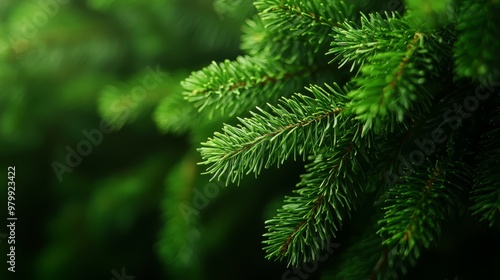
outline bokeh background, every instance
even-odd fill
[[[280,202],[283,188],[265,188],[264,180],[251,179],[236,188],[222,188],[220,184],[208,185],[209,176],[200,176],[199,157],[196,148],[220,123],[206,123],[188,131],[175,126],[195,120],[195,112],[169,113],[179,108],[175,102],[182,102],[180,82],[193,71],[217,61],[238,56],[242,22],[255,13],[250,1],[221,1],[217,4],[209,0],[1,0],[0,5],[0,160],[2,169],[1,220],[5,222],[7,203],[7,166],[16,166],[16,274],[6,272],[7,241],[0,236],[0,279],[52,280],[57,279],[118,279],[113,271],[122,276],[122,269],[138,279],[227,279],[245,273],[257,279],[264,275],[274,275],[279,278],[285,266],[265,260],[261,246],[264,221],[276,207],[264,205]],[[206,188],[217,193],[206,201],[193,202],[197,189],[203,193]],[[166,125],[161,120],[162,111],[179,118]],[[0,228],[0,234],[8,233],[5,225]],[[281,181],[288,188],[295,183]],[[230,12],[233,4],[238,12]],[[268,182],[274,173],[268,172]]]

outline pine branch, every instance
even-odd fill
[[[457,121],[453,119],[453,123],[443,121],[443,116],[447,116],[455,105],[461,103],[467,95],[471,93],[473,89],[469,86],[464,85],[461,83],[455,87],[449,88],[439,88],[436,90],[442,94],[439,101],[433,103],[431,108],[426,112],[413,112],[411,119],[404,123],[395,125],[393,130],[399,132],[386,135],[376,135],[377,145],[374,154],[380,155],[373,162],[375,168],[383,185],[378,188],[377,200],[374,204],[380,205],[387,195],[386,190],[394,186],[394,184],[407,178],[404,174],[415,171],[421,164],[412,162],[412,154],[421,153],[423,157],[434,156],[440,154],[447,154],[447,149],[453,148],[453,139],[457,137]],[[421,151],[414,150],[417,148]]]
[[[267,29],[262,21],[258,16],[253,19],[248,20],[242,29],[243,33],[241,47],[243,51],[251,56],[265,57],[269,59],[283,62],[289,64],[300,64],[304,65],[325,64],[324,59],[324,54],[327,50],[322,46],[304,39],[303,37],[297,37],[291,36],[286,32],[271,31]]]
[[[196,113],[192,105],[184,99],[180,93],[172,93],[164,98],[157,107],[154,113],[153,117],[159,130],[165,133],[170,133],[183,134],[193,127],[193,124],[199,122],[200,117]]]
[[[418,259],[422,249],[427,248],[434,244],[440,232],[444,219],[452,215],[457,211],[460,201],[459,197],[463,189],[463,182],[467,182],[460,174],[463,170],[449,162],[442,162],[436,161],[434,166],[429,166],[425,172],[418,171],[407,177],[405,182],[398,184],[389,191],[389,197],[386,201],[387,206],[383,208],[385,212],[384,218],[379,221],[381,228],[378,232],[385,238],[383,245],[396,248],[403,258]],[[447,186],[446,181],[452,182]]]
[[[378,260],[382,250],[381,244],[382,240],[374,231],[367,230],[365,234],[354,243],[348,247],[347,251],[341,256],[341,260],[334,268],[334,270],[328,271],[323,275],[322,280],[353,279],[367,279]]]
[[[321,45],[325,42],[332,28],[338,25],[338,23],[347,19],[355,19],[354,6],[351,4],[347,4],[342,1],[332,1],[327,4],[317,1],[283,0],[285,1],[274,0],[256,1],[255,4],[261,18],[268,28],[273,32],[277,31],[278,33],[285,32],[293,37],[300,37],[304,36],[308,38],[315,44]]]
[[[286,96],[305,87],[303,78],[309,78],[318,69],[314,66],[292,65],[256,57],[242,56],[233,61],[227,60],[219,64],[214,62],[209,66],[197,72],[192,73],[182,84],[185,90],[184,96],[197,107],[199,111],[208,110],[207,116],[212,117],[215,111],[219,111],[220,115],[233,116],[265,103],[270,100],[276,100],[281,96]]]
[[[434,95],[426,90],[425,85],[427,76],[437,76],[435,64],[440,63],[435,53],[428,48],[435,44],[426,42],[434,39],[421,32],[410,33],[405,32],[406,36],[393,41],[394,50],[376,53],[361,69],[361,74],[352,80],[359,86],[348,94],[352,101],[349,107],[357,116],[357,118],[365,122],[366,132],[372,127],[376,132],[385,131],[392,131],[390,126],[403,121],[405,116],[415,107],[421,112],[421,107],[428,108]]]
[[[340,263],[331,271],[327,271],[321,279],[326,280],[362,279],[379,280],[398,279],[401,274],[405,275],[408,271],[408,268],[416,264],[415,262],[411,263],[407,261],[403,261],[400,257],[396,248],[390,248],[383,246],[381,237],[375,233],[376,229],[373,227],[365,231],[364,235],[348,248],[342,257]]]
[[[295,158],[300,155],[305,159],[306,155],[313,153],[322,146],[334,146],[336,135],[345,128],[344,121],[350,117],[341,114],[345,105],[345,90],[336,85],[332,87],[327,86],[327,90],[314,86],[309,89],[315,97],[309,97],[298,93],[289,99],[283,97],[277,106],[268,104],[271,114],[257,107],[258,113],[252,112],[252,118],[239,118],[241,124],[237,126],[224,125],[223,133],[215,133],[214,137],[203,143],[199,150],[204,160],[202,164],[209,165],[206,172],[214,175],[213,177],[220,178],[223,174],[227,174],[227,182],[239,181],[242,176],[252,172],[258,175],[262,169],[278,163],[278,166],[291,156]]]
[[[482,138],[481,144],[483,148],[477,155],[476,160],[478,162],[474,179],[474,190],[471,192],[473,204],[470,209],[474,212],[471,214],[480,216],[480,220],[488,223],[490,227],[500,226],[500,171],[499,167],[500,149],[500,107],[497,107],[496,116],[491,119],[491,128]],[[500,98],[497,97],[496,104],[500,106]]]
[[[449,26],[438,29],[431,29],[422,25],[418,18],[407,16],[400,19],[397,13],[387,14],[383,18],[380,14],[361,15],[361,26],[352,22],[347,22],[334,30],[334,36],[335,40],[328,54],[335,54],[333,61],[339,61],[340,67],[351,62],[351,71],[358,67],[358,72],[353,80],[359,86],[348,95],[352,100],[352,110],[359,118],[365,122],[367,132],[372,126],[376,131],[392,131],[388,124],[393,125],[403,120],[413,110],[423,111],[430,106],[433,94],[427,91],[424,85],[429,83],[429,79],[438,75],[441,67],[434,66],[441,64],[445,67],[451,51],[448,42],[453,37]]]
[[[397,13],[385,14],[385,17],[379,14],[370,14],[367,16],[361,13],[361,26],[354,22],[347,21],[337,27],[334,28],[334,40],[331,44],[332,48],[327,53],[327,55],[331,54],[336,55],[332,61],[339,61],[339,68],[348,63],[352,63],[350,71],[352,71],[356,68],[361,68],[367,60],[378,52],[385,52],[394,49],[394,42],[399,41],[401,37],[409,37],[408,32],[413,32],[408,30],[408,24],[404,21],[400,19]]]
[[[457,19],[451,0],[425,1],[410,1],[404,16],[395,13],[361,15],[359,22],[354,9],[372,10],[373,2],[365,6],[359,1],[345,3],[341,1],[260,0],[255,3],[259,18],[247,21],[242,47],[248,56],[210,66],[193,74],[183,83],[186,99],[206,115],[216,114],[234,116],[281,97],[277,105],[268,105],[267,111],[258,107],[246,118],[238,118],[240,123],[235,126],[225,124],[221,132],[217,132],[199,148],[211,179],[225,177],[226,182],[239,182],[243,176],[253,173],[258,176],[263,168],[280,165],[290,157],[312,160],[292,195],[285,198],[284,205],[273,219],[267,221],[264,248],[269,259],[287,260],[289,267],[316,260],[326,245],[322,243],[338,232],[367,195],[373,195],[374,204],[384,203],[384,217],[378,220],[378,231],[367,234],[347,253],[336,279],[395,279],[416,263],[423,250],[435,245],[446,219],[464,211],[464,195],[471,185],[471,170],[464,164],[476,150],[476,137],[471,134],[483,135],[482,148],[476,157],[475,189],[471,192],[472,212],[491,225],[500,224],[500,192],[498,162],[500,155],[500,111],[493,113],[492,127],[488,130],[478,127],[488,112],[472,117],[484,96],[472,91],[472,81],[460,77],[485,79],[485,71],[490,71],[493,77],[499,77],[494,49],[499,47],[497,20],[490,18],[498,9],[498,1],[479,0],[484,7],[469,0],[457,1],[463,6]],[[314,84],[317,70],[323,69],[325,47],[340,67],[351,64],[351,83],[342,89],[337,85],[321,88],[315,85],[309,87],[310,95],[297,94],[287,97],[307,84]],[[384,188],[387,172],[393,172],[398,178],[389,189]],[[400,162],[405,153],[409,156],[407,164]],[[489,46],[474,46],[474,42],[484,42]],[[388,3],[377,3],[383,11]],[[454,63],[456,75],[450,72]]]
[[[362,149],[364,143],[360,143],[361,126],[354,125],[354,131],[343,135],[336,144],[335,149],[328,149],[317,155],[312,163],[306,166],[307,172],[301,179],[298,190],[293,191],[299,196],[286,197],[285,204],[276,217],[266,222],[269,231],[263,236],[267,237],[265,249],[267,253],[267,258],[288,259],[288,265],[295,266],[307,261],[315,261],[320,253],[324,248],[323,240],[327,239],[341,229],[343,221],[354,211],[363,191],[363,186],[366,178],[365,174],[369,169],[367,156]]]

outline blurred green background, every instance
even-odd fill
[[[238,56],[242,22],[256,12],[249,1],[170,0],[43,0],[37,1],[1,0],[0,5],[0,158],[2,169],[1,220],[5,222],[7,203],[7,166],[16,166],[16,274],[8,273],[6,264],[7,240],[0,235],[0,279],[115,279],[124,272],[138,279],[231,279],[243,273],[256,279],[267,277],[280,278],[286,266],[265,260],[261,244],[264,220],[271,217],[284,192],[296,183],[296,177],[267,189],[264,182],[270,182],[277,171],[270,171],[260,180],[250,179],[237,188],[221,188],[222,184],[208,183],[209,176],[198,176],[203,170],[195,164],[200,160],[196,148],[220,123],[195,123],[189,131],[184,124],[196,120],[195,111],[182,111],[176,102],[183,102],[180,82],[192,72],[213,62]],[[162,122],[161,113],[179,110],[167,124]],[[206,191],[213,196],[205,199],[196,196]],[[282,174],[297,167],[292,164]],[[3,225],[0,234],[6,234],[7,230]]]
[[[288,162],[279,169],[265,170],[258,180],[249,176],[238,187],[209,181],[210,176],[200,175],[204,170],[196,164],[201,160],[196,148],[226,122],[235,122],[218,116],[217,121],[202,119],[182,98],[181,82],[192,72],[217,61],[233,59],[239,55],[241,27],[255,12],[251,0],[4,0],[0,0],[0,161],[1,165],[0,218],[0,279],[56,280],[123,279],[147,280],[162,279],[281,279],[287,269],[285,263],[266,260],[262,244],[266,230],[264,222],[274,216],[285,195],[289,195],[303,172],[303,162]],[[495,257],[483,264],[477,257],[483,249],[498,245],[491,234],[469,235],[476,230],[473,222],[460,223],[461,232],[447,232],[440,247],[423,256],[420,267],[409,279],[451,279],[462,270],[495,268]],[[8,272],[6,263],[8,250],[6,235],[8,166],[16,166],[16,274]],[[351,230],[356,229],[356,219],[347,223],[335,240],[341,247],[307,279],[317,279],[349,245]],[[367,214],[368,208],[358,210],[360,216]]]

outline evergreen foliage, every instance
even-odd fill
[[[144,279],[215,279],[204,265],[206,258],[197,253],[214,242],[200,242],[196,231],[187,238],[184,232],[199,228],[199,221],[193,217],[188,225],[179,213],[178,201],[192,202],[189,190],[196,184],[203,186],[209,180],[200,176],[196,168],[197,154],[186,154],[188,142],[184,133],[195,126],[200,135],[194,138],[197,143],[208,136],[200,127],[214,130],[200,118],[192,118],[197,111],[182,97],[180,81],[191,71],[215,59],[237,56],[242,18],[254,13],[254,6],[245,16],[223,17],[214,10],[214,1],[184,0],[71,0],[1,0],[0,7],[0,161],[7,177],[7,166],[16,166],[16,218],[16,247],[17,265],[14,277],[8,269],[8,245],[5,225],[0,231],[1,262],[5,264],[0,273],[0,279],[29,279],[38,280],[61,279],[121,279],[111,271],[122,272]],[[175,131],[176,135],[161,135],[150,116],[163,115],[158,124],[159,131]],[[0,194],[7,207],[7,187]],[[7,211],[2,211],[1,217],[5,222]],[[54,161],[64,167],[53,168]],[[159,75],[152,78],[152,71]]]
[[[333,270],[324,274],[325,279],[395,279],[407,273],[418,261],[425,250],[437,246],[440,234],[449,219],[463,219],[473,215],[493,228],[500,225],[500,187],[498,178],[500,162],[499,95],[498,83],[500,64],[494,53],[499,47],[498,1],[407,1],[398,12],[389,2],[377,1],[369,7],[358,2],[330,1],[266,0],[253,3],[259,13],[244,24],[241,47],[245,54],[235,59],[213,64],[191,74],[183,83],[186,106],[194,106],[201,116],[210,117],[215,121],[231,121],[201,144],[202,163],[211,177],[227,183],[239,183],[244,176],[252,173],[258,176],[263,169],[282,166],[287,159],[309,161],[292,196],[287,196],[275,217],[267,221],[264,247],[268,258],[282,260],[292,267],[318,258],[318,253],[326,249],[323,241],[340,233],[361,205],[373,205],[371,216],[365,217],[365,233],[343,255],[343,261]],[[168,117],[158,113],[157,121]]]
[[[123,267],[138,279],[233,279],[247,277],[257,279],[401,279],[497,279],[500,260],[500,104],[499,17],[499,0],[257,0],[65,0],[1,0],[0,11],[0,160],[4,166],[17,165],[16,199],[19,221],[16,228],[19,279],[110,279]],[[286,273],[312,265],[316,271],[287,278]],[[0,229],[0,244],[5,245],[6,233]],[[104,121],[113,126],[109,131],[100,125]],[[54,169],[54,161],[66,168]],[[4,264],[9,256],[0,254]]]

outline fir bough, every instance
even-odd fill
[[[242,48],[245,54],[233,61],[215,62],[190,76],[183,82],[184,96],[202,115],[214,118],[237,117],[238,124],[227,124],[201,145],[202,164],[213,178],[226,178],[226,183],[238,182],[247,174],[259,175],[263,169],[279,166],[289,159],[309,161],[292,196],[287,196],[275,217],[267,222],[264,246],[268,258],[283,260],[293,267],[315,259],[324,248],[324,240],[337,235],[361,203],[373,205],[373,213],[362,220],[374,226],[365,227],[365,234],[346,253],[336,271],[326,273],[325,278],[388,279],[397,278],[416,265],[424,250],[436,246],[446,219],[458,219],[471,214],[493,227],[499,225],[500,186],[498,182],[500,154],[498,120],[499,108],[497,83],[499,64],[493,52],[499,46],[497,20],[491,17],[499,8],[499,1],[421,1],[410,1],[396,12],[390,3],[380,1],[368,7],[357,2],[325,1],[266,0],[254,2],[259,15],[248,21],[244,30]],[[321,71],[321,79],[315,79],[315,71]],[[359,257],[367,261],[354,262]]]

